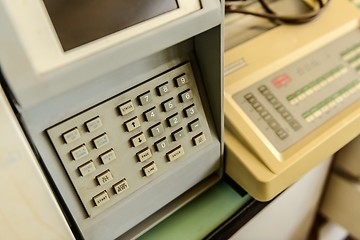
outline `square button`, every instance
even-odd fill
[[[164,138],[160,140],[155,143],[155,144],[157,151],[161,152],[162,151],[166,149],[168,145],[168,142],[166,138]]]
[[[180,87],[186,84],[187,82],[188,84],[188,80],[187,75],[183,74],[185,75],[178,76],[180,77],[175,78],[175,82],[177,87]]]
[[[172,127],[177,125],[181,122],[181,118],[178,113],[177,113],[173,115],[168,118],[167,119],[169,126]]]
[[[126,122],[125,123],[126,128],[128,132],[130,132],[140,127],[141,123],[140,125],[140,121],[138,117],[136,117]]]
[[[206,140],[205,134],[201,133],[199,134],[193,138],[193,143],[194,141],[195,146],[197,146],[205,142]]]
[[[158,114],[158,113],[155,107],[150,109],[144,113],[145,117],[146,120],[150,122],[151,121],[157,120]]]
[[[104,185],[109,182],[113,179],[111,172],[109,170],[105,171],[105,172],[101,174],[96,177],[98,182],[101,186]]]
[[[89,121],[85,123],[86,126],[89,132],[92,132],[102,127],[102,125],[103,125],[101,120],[100,117],[96,117],[96,118]]]
[[[152,136],[155,137],[160,135],[164,133],[164,128],[162,124],[160,123],[159,123],[154,126],[150,127],[150,131]]]
[[[175,106],[175,102],[173,98],[171,98],[166,101],[162,103],[163,108],[165,112],[167,112],[175,108],[176,104]]]
[[[178,159],[184,155],[185,153],[185,152],[182,146],[181,146],[177,147],[177,148],[173,150],[168,153],[167,152],[167,157],[169,161],[174,161]]]
[[[190,123],[189,124],[189,130],[193,132],[201,128],[200,122],[199,119],[197,119],[195,120]]]
[[[141,105],[143,106],[151,102],[152,101],[152,97],[150,91],[147,91],[147,92],[143,94],[138,97],[139,100]]]
[[[187,118],[194,116],[197,112],[196,106],[194,105],[192,105],[184,109],[186,117],[189,117]]]
[[[152,153],[150,149],[148,148],[145,149],[137,153],[138,160],[141,162],[143,162],[151,158],[152,157]]]
[[[145,175],[146,177],[147,175],[147,177],[152,175],[157,172],[157,167],[155,163],[153,162],[151,162],[151,163],[143,167],[143,171]]]
[[[120,194],[122,192],[130,188],[129,187],[129,186],[126,180],[127,179],[122,179],[122,180],[113,186],[114,190],[115,190],[116,194]]]
[[[96,148],[98,149],[108,144],[110,141],[107,135],[108,134],[102,134],[102,135],[94,139],[93,138],[93,142]]]
[[[88,156],[88,151],[85,145],[82,145],[78,147],[71,151],[71,153],[73,157],[74,160],[77,160],[82,158],[86,156],[87,154]]]
[[[172,133],[173,139],[176,141],[178,141],[185,136],[185,132],[183,128],[181,128],[176,131]]]
[[[184,91],[186,92],[180,93],[180,98],[182,102],[186,102],[191,100],[193,99],[193,95],[191,90],[189,88],[188,90]]]
[[[103,164],[106,164],[111,162],[116,159],[116,155],[114,149],[113,151],[112,149],[100,155],[100,158]]]
[[[169,85],[167,81],[166,83],[162,84],[162,85],[157,87],[158,93],[161,97],[162,96],[166,94],[170,91],[169,89]]]
[[[134,106],[132,102],[133,101],[129,101],[119,106],[119,109],[122,116],[126,115],[130,113],[135,110]]]
[[[109,196],[106,191],[104,191],[102,192],[96,196],[92,198],[94,199],[93,200],[96,205],[96,206],[100,206],[104,204],[110,200]]]
[[[141,145],[146,142],[146,138],[144,134],[145,133],[141,133],[131,138],[132,143],[133,147],[137,147]]]
[[[95,165],[94,165],[93,161],[89,161],[78,168],[82,176],[86,176],[95,171],[96,169]]]

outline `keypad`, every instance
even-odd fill
[[[47,132],[74,187],[89,217],[95,216],[101,212],[149,183],[155,178],[168,171],[172,171],[196,151],[201,151],[201,147],[211,143],[212,139],[208,122],[203,108],[198,89],[191,67],[190,63],[186,63],[159,75],[132,89],[126,91],[67,120],[48,129]]]

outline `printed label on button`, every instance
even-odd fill
[[[144,167],[143,166],[143,171],[146,177],[147,175],[147,177],[150,176],[156,172],[157,172],[157,167],[155,163],[153,162],[149,164]]]
[[[89,132],[92,132],[102,127],[102,122],[100,118],[98,117],[85,123],[86,126]]]
[[[152,153],[150,149],[148,148],[146,148],[146,149],[138,153],[137,154],[138,160],[141,162],[143,162],[151,158],[152,157]]]
[[[103,192],[94,197],[93,199],[96,205],[96,206],[100,206],[104,204],[110,200],[110,199],[106,191],[103,191]]]
[[[136,117],[130,120],[125,123],[127,131],[130,132],[140,127],[141,124],[140,123],[139,119]]]
[[[108,137],[107,134],[104,134],[100,136],[94,139],[93,138],[93,142],[96,148],[98,149],[106,145],[110,142]]]
[[[94,163],[91,161],[88,162],[83,165],[79,167],[79,170],[82,176],[86,176],[95,171],[96,169]]]
[[[131,139],[133,147],[136,147],[146,142],[146,138],[144,134],[145,133],[140,133],[140,134],[132,138]]]
[[[196,146],[201,144],[205,142],[206,140],[206,138],[204,134],[202,133],[200,133],[200,134],[194,137],[193,140],[193,141]]]
[[[72,154],[74,160],[77,160],[82,158],[86,156],[87,154],[88,156],[88,151],[85,145],[83,145],[71,151],[71,155]]]
[[[79,130],[76,128],[73,129],[63,134],[63,137],[66,143],[69,144],[81,138]]]
[[[99,184],[102,185],[106,184],[107,183],[113,179],[111,172],[108,169],[107,171],[103,173],[96,177],[98,181]]]
[[[129,186],[126,180],[127,179],[124,179],[122,180],[118,183],[113,186],[116,193],[117,194],[119,194],[124,191],[130,188],[129,187]]]
[[[130,113],[131,112],[135,110],[133,103],[130,101],[128,102],[127,102],[119,106],[119,110],[120,110],[122,116],[123,116]]]
[[[100,158],[104,165],[105,164],[106,164],[116,159],[116,156],[114,150],[111,150],[107,152],[101,155],[100,154]]]
[[[168,153],[167,152],[167,157],[169,161],[174,161],[178,159],[184,155],[185,154],[184,150],[182,146],[179,146],[179,147],[175,149]]]

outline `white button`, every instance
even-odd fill
[[[96,170],[94,163],[91,161],[88,162],[83,165],[79,167],[79,170],[82,176],[84,176],[88,175]]]
[[[142,133],[132,138],[131,139],[132,143],[134,147],[137,147],[146,142],[146,138],[144,134]]]
[[[194,143],[196,146],[201,144],[206,141],[206,138],[204,134],[202,133],[198,135],[193,138]]]
[[[152,157],[152,153],[150,149],[148,148],[146,148],[146,149],[142,151],[137,153],[138,160],[141,162],[143,162],[151,158]]]
[[[76,160],[80,159],[84,157],[88,154],[88,151],[85,145],[83,145],[71,151],[72,157],[73,155],[74,160]]]
[[[100,118],[98,117],[85,123],[86,126],[89,132],[92,132],[102,127],[102,122]]]
[[[93,142],[96,148],[98,149],[106,145],[110,142],[108,137],[107,134],[104,134],[100,136],[94,139],[93,138]]]
[[[138,118],[137,117],[135,118],[130,120],[125,123],[126,127],[128,132],[130,132],[138,128],[139,126],[140,128],[140,122]]]
[[[182,148],[181,146],[177,148],[168,153],[167,152],[167,157],[169,161],[174,161],[178,159],[184,155],[185,153],[183,147]]]
[[[148,165],[144,167],[143,166],[143,171],[145,175],[146,176],[150,176],[156,172],[157,172],[157,167],[155,163],[153,162]]]
[[[102,185],[106,184],[107,183],[113,179],[112,175],[110,171],[107,171],[101,174],[96,177],[99,184]]]
[[[79,130],[76,128],[73,129],[63,134],[63,137],[66,143],[69,144],[81,138]]]
[[[105,164],[106,164],[116,159],[116,156],[114,150],[111,150],[107,152],[101,155],[100,154],[100,158],[104,165]]]
[[[119,106],[119,109],[121,113],[122,116],[123,114],[123,116],[130,113],[131,112],[135,110],[133,109],[135,109],[133,104],[130,100],[129,102],[123,104]]]
[[[118,194],[130,188],[129,187],[129,186],[126,180],[127,179],[124,179],[122,180],[118,183],[113,186],[116,193],[117,194]]]
[[[93,199],[96,205],[96,206],[100,206],[104,204],[110,200],[110,199],[106,191],[103,191],[103,192],[94,197]]]

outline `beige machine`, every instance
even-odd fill
[[[323,160],[330,156],[360,133],[360,33],[359,26],[360,12],[347,1],[333,0],[319,18],[312,22],[301,26],[293,26],[285,25],[277,27],[225,52],[225,113],[226,173],[254,197],[262,201],[270,200]]]

